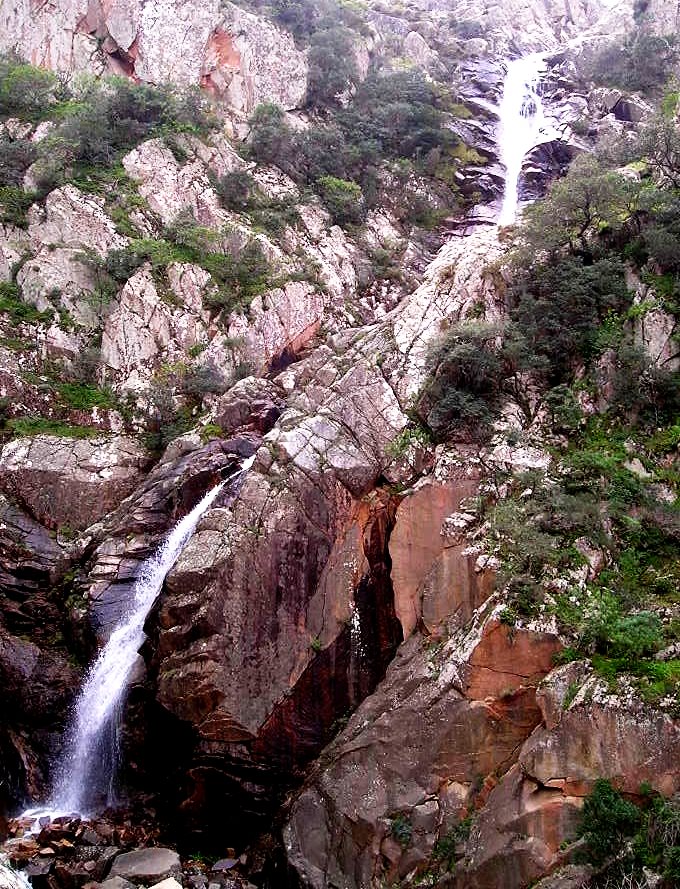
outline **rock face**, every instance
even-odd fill
[[[247,826],[247,817],[265,815],[275,802],[276,784],[291,779],[328,740],[333,723],[370,692],[381,677],[402,635],[393,610],[386,549],[394,514],[390,498],[376,492],[364,502],[353,501],[346,490],[330,477],[319,486],[293,467],[280,480],[251,471],[234,506],[208,512],[167,581],[167,591],[161,603],[156,657],[151,665],[160,703],[182,721],[191,725],[198,740],[189,769],[194,789],[183,807],[194,828],[195,819],[221,807],[221,794],[228,788],[240,798],[238,819],[227,818],[236,834]],[[240,790],[247,776],[247,795]]]
[[[61,71],[89,70],[97,73],[107,70],[159,85],[169,80],[188,85],[201,85],[209,89],[238,113],[247,114],[260,102],[272,101],[287,109],[297,108],[304,102],[307,86],[307,56],[295,47],[292,37],[258,16],[253,15],[228,2],[219,3],[215,0],[197,5],[193,0],[172,3],[165,0],[115,0],[111,3],[74,1],[61,5],[57,15],[43,6],[4,0],[0,6],[0,28],[3,49],[13,48],[33,63]]]
[[[5,493],[18,501],[42,524],[52,529],[66,525],[75,529],[84,528],[115,508],[139,483],[149,463],[149,457],[136,441],[120,436],[82,440],[42,435],[27,439],[15,439],[7,443],[0,453],[0,485]]]
[[[667,797],[678,791],[680,780],[673,752],[678,742],[680,726],[666,714],[656,712],[637,700],[625,702],[607,692],[605,685],[578,663],[557,669],[544,683],[536,696],[543,720],[522,747],[517,762],[492,791],[470,837],[463,867],[449,885],[461,889],[491,889],[503,873],[504,887],[519,889],[570,860],[567,845],[574,840],[577,818],[583,799],[598,778],[608,778],[625,793],[637,795],[643,781]],[[568,701],[568,689],[579,688],[572,702]]]
[[[415,636],[401,648],[382,686],[358,709],[343,732],[326,751],[322,762],[293,806],[285,837],[288,855],[306,887],[326,887],[337,883],[349,889],[379,885],[381,879],[398,880],[427,859],[436,839],[456,823],[483,786],[492,787],[497,773],[505,771],[515,759],[519,746],[541,719],[536,700],[536,684],[550,669],[552,654],[561,646],[555,636],[527,631],[513,634],[482,610],[471,630],[456,633],[449,639],[432,645]],[[392,837],[393,824],[401,817],[411,822],[411,840],[402,847]]]

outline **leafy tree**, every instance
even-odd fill
[[[323,107],[337,105],[341,96],[353,87],[359,79],[354,56],[354,49],[350,33],[343,27],[336,26],[316,33],[312,36],[308,59],[309,67],[307,100],[310,104]]]
[[[675,188],[680,188],[680,133],[674,120],[670,120],[662,115],[657,115],[641,129],[635,148],[638,155],[645,158],[657,175],[669,183]]]
[[[614,259],[602,259],[586,266],[580,258],[568,256],[534,269],[530,277],[524,281],[516,295],[517,302],[511,313],[512,319],[523,333],[530,350],[546,359],[550,380],[561,383],[576,361],[587,361],[595,354],[599,324],[609,312],[621,312],[629,303],[631,298],[626,286],[624,264]]]
[[[517,255],[520,265],[530,264],[539,253],[547,253],[553,256],[566,248],[588,260],[592,258],[597,236],[608,228],[618,229],[636,213],[639,186],[617,172],[609,170],[594,156],[584,154],[575,159],[565,177],[553,183],[544,199],[530,206],[525,212],[525,222],[520,232],[522,247]]]

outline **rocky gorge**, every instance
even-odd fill
[[[7,860],[38,889],[290,887],[352,889],[418,885],[470,889],[678,885],[680,864],[678,471],[680,232],[675,229],[679,169],[677,11],[667,3],[420,0],[352,4],[143,2],[37,4],[0,0],[0,436],[0,835]],[[224,483],[150,591],[116,708],[97,753],[104,781],[74,777],[92,796],[86,812],[55,809],[55,782],[93,665],[123,625],[154,553],[206,495]],[[516,196],[525,214],[500,219],[509,143],[527,122],[538,123],[521,158]],[[513,63],[536,55],[534,74],[520,78],[514,112],[502,110]],[[0,860],[0,887],[24,885]]]

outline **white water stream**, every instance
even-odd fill
[[[522,165],[526,154],[537,145],[551,138],[551,128],[546,122],[540,92],[540,75],[547,69],[544,55],[537,53],[509,62],[502,98],[499,108],[500,123],[498,133],[498,141],[501,161],[506,168],[505,187],[502,207],[498,221],[500,226],[513,224],[516,218],[519,200],[518,188]]]
[[[10,866],[9,861],[5,855],[0,854],[0,889],[31,889],[31,884],[24,874],[15,870]]]
[[[45,808],[28,810],[24,815],[35,817],[77,813],[84,816],[94,813],[102,804],[111,805],[116,803],[115,789],[116,775],[119,759],[119,736],[128,680],[145,637],[143,628],[145,620],[161,589],[165,578],[193,533],[202,515],[206,512],[225,486],[229,487],[234,498],[240,488],[239,484],[254,461],[254,456],[245,461],[235,475],[213,488],[170,532],[161,546],[143,565],[133,588],[128,608],[90,668],[76,701],[62,759],[56,770],[54,787]]]

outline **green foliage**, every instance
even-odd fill
[[[247,143],[251,155],[259,164],[278,164],[285,169],[290,151],[290,145],[292,138],[292,132],[286,123],[283,110],[278,106],[272,103],[264,103],[256,107],[249,121],[250,127]]]
[[[544,199],[533,204],[526,210],[520,234],[522,246],[517,255],[519,266],[531,266],[537,255],[546,252],[553,256],[568,248],[572,254],[581,256],[589,261],[597,244],[594,238],[609,229],[618,230],[634,214],[640,186],[609,168],[594,155],[582,154],[573,161],[566,176],[552,184]]]
[[[0,55],[0,116],[16,116],[30,120],[37,120],[43,117],[56,96],[58,83],[56,76],[51,72],[25,63],[15,55]]]
[[[0,187],[0,222],[20,228],[26,228],[28,224],[27,212],[30,207],[35,201],[36,195],[31,192],[25,192],[20,186],[10,185]]]
[[[366,206],[373,206],[382,199],[379,166],[390,160],[410,160],[418,174],[438,180],[453,181],[446,171],[452,173],[467,161],[453,156],[459,140],[446,125],[445,110],[450,103],[448,96],[441,93],[418,72],[401,72],[383,76],[371,75],[359,85],[347,107],[335,109],[332,119],[295,133],[286,123],[283,111],[275,105],[261,105],[254,111],[248,142],[250,155],[260,163],[277,165],[300,184],[322,189],[326,176],[360,185]],[[405,216],[411,219],[420,213],[423,221],[416,224],[436,225],[441,220],[425,196],[414,196],[405,203],[413,205]],[[449,188],[452,202],[455,198],[453,189]]]
[[[391,819],[390,828],[390,833],[394,838],[403,848],[407,848],[411,843],[413,828],[410,820],[408,816],[404,814],[399,814]]]
[[[330,176],[321,176],[317,183],[321,197],[332,218],[333,224],[344,225],[360,222],[363,214],[363,197],[361,187],[356,183]]]
[[[42,417],[29,416],[12,419],[7,422],[7,428],[15,437],[30,437],[42,434],[68,438],[85,439],[96,437],[101,431],[89,426],[83,426],[71,425],[59,420],[54,420]]]
[[[210,273],[216,289],[206,294],[205,300],[208,307],[220,310],[230,311],[247,306],[254,296],[266,290],[271,284],[272,270],[258,242],[254,239],[245,245],[237,255],[225,254],[213,249],[219,236],[216,232],[195,224],[192,217],[180,217],[165,231],[166,239],[134,239],[124,248],[110,251],[105,261],[105,272],[119,283],[125,282],[142,264],[149,263],[154,273],[162,274],[170,262],[190,262],[200,266]]]
[[[584,837],[589,860],[598,867],[601,879],[606,880],[606,885],[633,885],[631,878],[644,879],[644,868],[661,875],[663,887],[675,887],[680,873],[680,801],[676,799],[668,800],[653,792],[649,785],[640,787],[640,794],[646,797],[639,808],[623,798],[607,779],[598,779],[584,803],[578,834]]]
[[[239,212],[247,209],[251,203],[253,197],[257,190],[257,184],[251,175],[245,171],[236,169],[215,180],[214,187],[227,209]]]
[[[640,813],[633,804],[623,799],[619,792],[614,789],[608,780],[598,779],[595,783],[592,792],[584,801],[579,828],[579,835],[584,837],[591,861],[600,865],[608,858],[621,850],[622,843],[628,837],[632,836],[640,822]]]
[[[614,41],[598,48],[584,57],[582,67],[586,77],[599,85],[612,87],[649,94],[657,92],[666,84],[673,67],[678,59],[677,39],[675,35],[659,36],[653,34],[643,27],[638,27],[633,33],[627,36],[623,42]]]
[[[312,105],[322,107],[338,105],[340,97],[353,87],[359,78],[354,58],[354,48],[351,35],[345,27],[336,26],[316,32],[312,35],[308,57],[309,68],[307,101]]]
[[[116,401],[111,391],[81,382],[65,382],[57,384],[56,388],[61,400],[70,407],[81,410],[90,410],[96,407],[101,408],[112,408],[116,407]]]
[[[113,166],[123,153],[145,139],[177,131],[206,132],[214,123],[198,90],[179,90],[168,85],[158,87],[134,82],[124,78],[81,81],[77,93],[68,93],[52,74],[4,56],[0,61],[0,113],[15,113],[27,119],[49,118],[57,125],[38,145],[31,148],[18,144],[12,150],[5,144],[0,151],[0,165],[11,172],[9,184],[16,183],[20,170],[33,161],[36,179],[43,192],[73,177]]]
[[[14,324],[23,322],[30,323],[45,323],[50,321],[52,317],[52,311],[40,312],[32,305],[23,301],[20,289],[14,282],[0,282],[0,312],[8,315]]]
[[[26,170],[35,160],[37,156],[37,149],[34,144],[24,139],[11,139],[4,134],[0,139],[0,187],[12,186],[16,187],[21,186]]]

